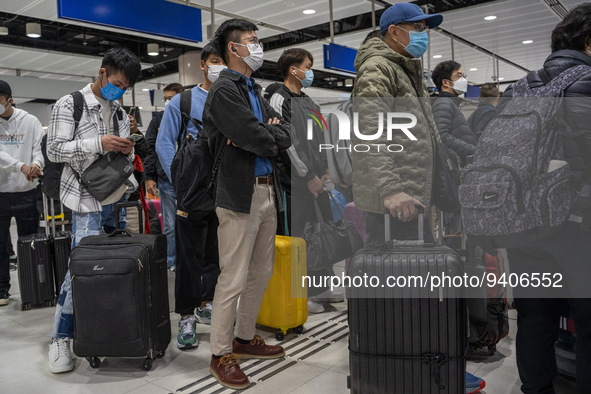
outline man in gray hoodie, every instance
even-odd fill
[[[39,214],[37,207],[37,197],[36,188],[44,161],[41,149],[41,141],[43,134],[43,129],[39,119],[23,110],[13,108],[12,104],[13,100],[11,87],[4,81],[0,79],[0,228],[0,306],[8,305],[9,299],[10,282],[8,244],[10,237],[10,224],[13,216],[16,220],[18,236],[22,236],[38,232]]]

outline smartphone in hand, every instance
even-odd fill
[[[131,140],[135,142],[138,142],[140,140],[144,138],[145,137],[141,134],[135,133],[127,137],[127,139]]]

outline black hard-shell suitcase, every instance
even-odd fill
[[[51,230],[53,242],[53,262],[55,289],[56,297],[59,297],[61,287],[68,269],[70,253],[72,248],[72,234],[68,231],[66,231],[65,224],[64,206],[60,203],[61,210],[59,214],[55,213],[54,199],[49,199],[51,214]],[[56,220],[60,219],[61,231],[57,232],[56,229]],[[45,219],[46,225],[49,219],[46,215]]]
[[[18,275],[21,298],[21,307],[22,311],[30,309],[32,305],[38,305],[51,306],[55,305],[55,298],[53,265],[52,238],[49,232],[48,226],[45,226],[45,235],[41,234],[34,234],[18,238],[17,244],[18,266]],[[44,215],[47,216],[47,202],[44,196],[43,199]]]
[[[467,344],[467,316],[465,302],[458,289],[438,289],[432,293],[428,288],[409,287],[405,288],[378,286],[377,288],[365,287],[347,287],[349,331],[350,373],[348,385],[352,393],[373,394],[406,394],[463,393],[465,389],[465,355]],[[419,241],[389,241],[383,245],[363,249],[352,258],[348,273],[349,277],[368,275],[380,277],[380,284],[385,284],[388,276],[400,276],[419,275],[425,278],[429,275],[464,275],[460,256],[450,248],[426,244],[422,241],[423,227],[423,214],[419,214]],[[389,239],[389,214],[386,220],[386,239]]]
[[[90,236],[82,239],[79,245],[73,249],[70,262],[75,322],[74,352],[79,356],[86,357],[92,367],[97,368],[100,364],[100,357],[146,357],[143,364],[143,370],[151,370],[153,359],[162,357],[171,339],[171,330],[168,303],[168,284],[166,264],[166,239],[165,235],[131,234],[121,230],[116,230],[108,235]]]

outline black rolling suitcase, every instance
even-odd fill
[[[32,305],[38,305],[51,306],[55,305],[54,275],[53,272],[53,253],[52,238],[49,232],[49,228],[46,223],[45,230],[45,235],[41,234],[34,234],[18,238],[17,246],[18,264],[18,275],[21,299],[21,310],[29,310]],[[43,211],[46,218],[47,216],[47,202],[45,196],[43,196]]]
[[[405,287],[372,287],[347,288],[349,326],[350,374],[348,385],[352,393],[373,394],[424,394],[445,393],[456,394],[465,392],[465,355],[467,344],[467,315],[465,302],[458,289],[441,289],[431,292],[429,288]],[[352,258],[348,273],[349,277],[368,275],[380,277],[380,284],[385,284],[388,276],[406,276],[419,275],[425,278],[429,275],[463,275],[462,263],[458,254],[450,248],[423,243],[423,214],[419,214],[419,241],[388,241],[383,245],[363,249]],[[386,239],[391,239],[389,235],[389,214],[386,223]]]
[[[61,287],[68,269],[69,259],[72,246],[72,234],[68,231],[66,231],[65,224],[64,205],[60,203],[61,212],[56,215],[54,203],[53,199],[49,198],[51,214],[51,224],[53,244],[53,262],[55,289],[56,297],[59,297]],[[56,232],[56,220],[60,219],[61,231]],[[46,215],[46,226],[49,219]]]
[[[92,367],[99,368],[101,357],[144,357],[143,370],[151,370],[153,359],[163,357],[171,338],[171,331],[168,298],[168,287],[166,255],[166,239],[165,235],[131,234],[120,229],[108,235],[90,236],[82,239],[79,245],[73,249],[70,262],[75,322],[74,352],[79,356],[86,357]]]

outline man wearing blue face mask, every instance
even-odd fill
[[[439,136],[428,100],[429,96],[424,83],[423,72],[419,58],[426,52],[429,42],[428,30],[439,26],[443,20],[442,15],[424,13],[419,6],[409,3],[398,3],[385,10],[380,19],[380,31],[382,36],[369,39],[359,49],[354,63],[357,71],[352,97],[371,99],[353,101],[354,112],[359,112],[361,134],[374,134],[376,129],[364,128],[363,124],[371,124],[369,118],[380,112],[393,111],[384,102],[373,98],[405,98],[405,102],[422,106],[424,110],[417,114],[417,125],[411,129],[417,140],[410,145],[408,139],[387,139],[384,133],[372,143],[379,144],[399,143],[405,147],[405,154],[390,153],[386,151],[360,152],[355,150],[352,154],[353,164],[353,192],[355,205],[364,211],[367,244],[384,243],[385,233],[384,212],[389,212],[396,220],[390,220],[390,232],[393,238],[399,240],[416,240],[418,232],[417,207],[431,205],[435,153],[433,147]],[[478,392],[484,388],[484,381],[466,372],[466,394]],[[365,143],[355,135],[351,139],[354,144]],[[431,234],[425,234],[428,240]]]
[[[130,135],[130,122],[128,117],[121,109],[118,101],[129,87],[133,86],[138,78],[141,70],[140,60],[126,48],[114,48],[107,51],[104,57],[95,82],[86,86],[80,91],[84,101],[82,117],[76,126],[73,115],[74,111],[74,99],[71,94],[64,96],[55,104],[49,125],[47,140],[47,155],[52,162],[65,164],[61,175],[60,192],[60,200],[73,211],[73,248],[83,238],[90,235],[98,235],[101,231],[101,212],[112,207],[103,206],[79,182],[74,172],[83,173],[100,155],[110,151],[116,151],[127,155],[131,164],[134,158],[134,142],[125,138]],[[72,292],[69,271],[61,288],[56,307],[51,343],[49,349],[49,371],[55,373],[71,371],[76,366],[69,353],[69,343],[74,334]],[[138,186],[132,173],[129,179],[132,184]]]
[[[287,215],[280,216],[278,231],[285,235],[302,237],[306,222],[317,222],[314,205],[315,198],[323,214],[327,219],[331,218],[329,196],[324,191],[324,180],[329,178],[324,174],[327,167],[326,156],[317,149],[323,142],[321,128],[314,122],[313,140],[308,140],[306,126],[307,118],[305,108],[310,108],[320,112],[320,108],[302,89],[310,87],[314,79],[312,54],[305,49],[293,48],[284,51],[276,64],[285,82],[271,97],[269,102],[275,111],[281,114],[284,120],[292,125],[292,146],[285,152],[280,152],[278,156],[278,166],[282,185],[286,193]],[[309,287],[308,313],[322,313],[325,307],[314,297],[328,289],[324,288]],[[324,270],[320,272],[313,272],[308,274],[333,275],[332,270]],[[344,301],[342,296],[334,301]],[[320,298],[327,299],[324,294]],[[289,234],[284,234],[287,228]]]

